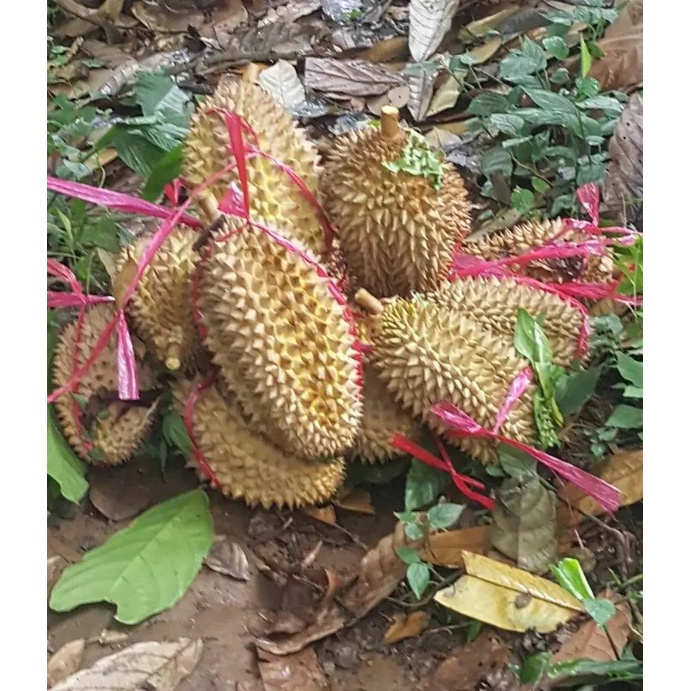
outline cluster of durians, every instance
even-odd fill
[[[238,113],[251,126],[259,149],[271,156],[251,155],[244,164],[253,226],[219,212],[217,207],[231,185],[240,181],[233,168],[196,199],[197,210],[209,225],[205,234],[180,226],[171,233],[147,267],[127,308],[134,328],[141,388],[150,394],[162,389],[157,371],[173,372],[173,397],[181,412],[195,384],[212,376],[213,383],[198,391],[191,416],[194,441],[224,493],[253,505],[294,507],[323,502],[336,493],[344,478],[346,461],[382,462],[398,456],[391,440],[396,433],[415,439],[426,425],[443,436],[445,428],[429,414],[430,405],[447,399],[491,429],[513,377],[528,364],[512,347],[518,308],[544,316],[543,326],[559,364],[568,365],[574,358],[583,315],[576,307],[550,292],[509,279],[484,278],[449,279],[450,266],[457,250],[489,259],[524,252],[559,230],[559,222],[531,223],[472,243],[466,240],[471,225],[470,204],[462,177],[415,133],[400,124],[396,110],[386,109],[381,121],[337,138],[325,163],[303,132],[267,93],[250,81],[223,79],[209,101],[196,113],[185,147],[183,176],[192,189],[232,161],[223,111]],[[55,406],[67,439],[80,456],[94,463],[119,463],[131,457],[150,428],[156,411],[155,394],[136,402],[118,401],[116,347],[111,343],[88,371],[75,394],[63,394]],[[55,385],[62,385],[74,371],[75,358],[86,359],[114,311],[111,303],[91,307],[80,325],[70,324],[61,335],[53,367]],[[534,387],[528,390],[505,420],[500,432],[526,444],[537,443],[532,403]],[[337,232],[337,244],[327,248],[320,210],[275,161],[288,165],[320,201]],[[448,439],[484,463],[495,461],[497,452],[491,440]],[[116,272],[129,276],[150,238],[142,237],[117,257]],[[598,257],[580,267],[581,278],[600,280],[611,269]],[[524,271],[536,278],[560,280],[559,267],[531,264]]]

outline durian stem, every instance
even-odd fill
[[[365,289],[361,288],[354,295],[355,302],[371,314],[375,316],[382,313],[384,309],[383,303]]]
[[[165,362],[165,365],[168,370],[175,371],[179,370],[181,366],[181,348],[179,344],[171,344],[167,351]]]
[[[393,106],[388,105],[381,108],[381,131],[383,138],[391,140],[391,139],[395,139],[400,135],[399,116],[399,110]]]
[[[207,192],[203,192],[197,199],[197,203],[202,212],[206,217],[207,223],[211,224],[219,218],[221,214],[218,208],[218,203],[213,195]]]
[[[246,67],[243,72],[242,81],[253,84],[257,83],[260,72],[259,66],[255,62],[250,62]]]

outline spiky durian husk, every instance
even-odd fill
[[[393,172],[383,165],[399,158],[410,134],[403,129],[394,140],[384,138],[378,128],[368,127],[341,136],[336,140],[321,180],[327,214],[339,229],[339,236],[344,254],[357,283],[377,297],[409,294],[414,291],[432,291],[446,277],[456,246],[470,230],[469,202],[464,182],[450,163],[443,163],[444,176],[441,189],[435,190],[428,178],[404,172]]]
[[[533,221],[475,239],[465,241],[460,248],[463,253],[488,260],[516,256],[540,247],[561,233],[564,227],[562,218],[553,220]],[[611,281],[613,277],[614,264],[611,249],[604,255],[534,261],[521,268],[515,265],[514,270],[528,276],[547,283],[560,283],[577,280],[585,282],[600,283]],[[586,239],[585,235],[574,230],[570,230],[559,237],[565,241],[582,241]]]
[[[244,118],[256,133],[258,148],[293,169],[312,193],[316,194],[318,186],[319,156],[317,150],[287,112],[265,91],[252,83],[225,78],[219,82],[215,92],[195,114],[186,140],[183,161],[183,176],[193,186],[199,185],[231,161],[228,131],[221,115],[211,109],[223,109],[237,113]],[[264,222],[297,239],[319,255],[324,249],[323,229],[317,211],[287,174],[266,158],[257,155],[246,162],[250,193],[250,209],[253,219]],[[207,189],[220,202],[231,184],[239,181],[237,172],[234,168]]]
[[[420,435],[420,427],[408,411],[402,409],[387,389],[372,366],[366,366],[364,372],[364,411],[360,431],[353,449],[353,455],[364,461],[371,463],[385,461],[403,454],[391,444],[394,434],[400,434],[415,441]]]
[[[340,304],[332,295],[333,282],[297,254],[285,248],[259,230],[246,228],[215,244],[201,271],[199,303],[208,327],[207,345],[230,391],[239,386],[251,396],[250,401],[258,416],[275,429],[286,450],[306,458],[334,457],[346,451],[353,444],[362,413],[361,386],[361,356],[357,350],[354,327],[347,317],[347,306]]]
[[[67,440],[80,457],[93,464],[116,465],[128,459],[140,445],[152,424],[156,403],[148,408],[123,401],[117,401],[104,405],[100,411],[89,411],[94,420],[92,424],[82,415],[83,431],[79,431],[71,393],[65,393],[54,402],[55,411]],[[118,391],[117,341],[114,335],[81,379],[76,393],[90,402],[91,397]],[[115,306],[106,303],[92,306],[86,313],[82,324],[78,348],[79,365],[83,364],[89,357],[107,324],[115,315]],[[64,328],[57,342],[53,363],[53,382],[57,388],[67,382],[75,371],[74,358],[77,322],[73,321]],[[140,388],[144,391],[153,387],[154,379],[152,372],[140,359],[144,345],[135,338],[133,342],[138,358],[138,372]],[[86,441],[89,434],[93,449],[89,450]]]
[[[380,316],[374,339],[373,363],[389,390],[404,407],[423,419],[433,430],[444,432],[445,426],[429,412],[429,407],[446,399],[491,430],[513,379],[528,363],[517,355],[510,340],[493,334],[459,311],[417,297],[411,300],[395,299],[388,303]],[[535,385],[531,384],[509,414],[499,431],[504,435],[527,444],[534,444],[537,436],[533,414],[532,400],[535,393]],[[477,439],[449,437],[450,441],[483,462],[494,462],[497,457],[495,442]]]
[[[426,299],[441,305],[458,310],[470,317],[491,333],[503,336],[513,341],[519,308],[523,308],[533,317],[545,316],[542,327],[552,347],[555,363],[568,367],[577,355],[578,339],[584,317],[582,312],[570,302],[550,292],[525,284],[510,278],[485,277],[473,277],[454,280],[444,285],[438,291],[425,295]]]
[[[257,431],[250,427],[236,404],[228,402],[216,387],[210,387],[199,394],[193,410],[192,420],[195,442],[219,482],[221,491],[227,496],[243,500],[250,506],[260,505],[266,508],[273,506],[294,508],[321,503],[329,499],[338,489],[344,478],[345,464],[342,458],[323,462],[306,460],[287,453],[271,444]],[[178,394],[178,401],[185,399]]]
[[[162,244],[145,270],[129,304],[129,310],[140,333],[147,341],[153,354],[171,370],[177,370],[184,364],[191,363],[200,346],[193,317],[192,304],[192,276],[200,255],[192,248],[198,235],[194,230],[181,226],[174,229]],[[147,236],[139,238],[133,245],[124,248],[118,256],[116,267],[119,272],[126,271],[137,264],[151,239]]]

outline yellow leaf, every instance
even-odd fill
[[[477,64],[482,64],[491,58],[499,49],[502,45],[502,37],[496,36],[491,38],[481,45],[471,50],[470,54],[477,60]]]
[[[496,29],[501,23],[520,10],[520,5],[510,5],[499,12],[479,20],[467,24],[459,33],[459,38],[463,40],[473,41],[472,40],[485,35],[490,31]]]
[[[335,512],[333,506],[329,505],[325,507],[308,507],[302,509],[303,513],[313,518],[329,525],[336,525],[337,522]]]
[[[489,548],[490,526],[478,526],[470,528],[441,532],[430,535],[428,545],[422,552],[421,556],[423,560],[431,564],[449,567],[458,567],[463,565],[463,551],[474,552],[483,554]]]
[[[442,82],[435,94],[425,115],[428,118],[446,110],[454,107],[461,92],[461,86],[456,78],[452,75],[448,75]]]
[[[420,610],[407,615],[398,615],[391,626],[387,631],[384,637],[384,643],[391,645],[404,639],[416,637],[425,630],[429,622],[429,616],[425,611]]]
[[[519,569],[471,552],[463,551],[462,555],[467,573],[453,585],[438,592],[434,597],[438,603],[461,614],[507,630],[522,632],[532,628],[541,633],[551,632],[583,609],[580,602],[557,584]]]
[[[604,469],[600,474],[601,478],[619,489],[622,493],[620,506],[626,506],[643,500],[643,449],[632,451],[623,451],[610,456]],[[578,509],[594,516],[603,512],[599,504],[591,497],[586,495],[577,504]]]
[[[366,490],[359,488],[352,489],[344,496],[340,499],[334,502],[339,508],[359,513],[370,515],[374,515],[375,511],[372,502],[371,494]]]

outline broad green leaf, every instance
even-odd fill
[[[214,536],[213,522],[209,511],[207,494],[200,490],[193,490],[160,504],[145,512],[124,529],[116,533],[102,545],[86,553],[80,562],[67,568],[52,591],[49,607],[56,611],[69,611],[82,604],[105,601],[117,605],[116,620],[126,624],[136,624],[157,613],[168,609],[180,599],[201,569],[202,563],[211,546]]]
[[[421,562],[413,563],[408,566],[406,574],[408,582],[418,600],[421,599],[429,584],[430,578],[429,566],[425,563]]]
[[[514,136],[525,134],[526,130],[526,125],[525,121],[519,114],[503,113],[496,113],[489,116],[487,122],[490,127],[494,127],[501,132],[507,134]]]
[[[405,510],[414,510],[434,503],[447,483],[448,477],[444,472],[413,459],[406,479],[405,498]]]
[[[583,600],[583,605],[586,611],[600,627],[604,627],[616,613],[616,608],[614,604],[611,600],[604,598],[587,598]]]
[[[643,388],[643,363],[620,351],[617,355],[617,368],[622,377],[632,385],[639,388]]]
[[[570,81],[571,77],[567,69],[562,67],[560,67],[553,72],[550,77],[550,82],[556,85],[560,86],[566,84]]]
[[[88,484],[85,478],[85,466],[77,457],[63,436],[53,412],[52,407],[48,405],[47,452],[47,471],[49,476],[54,479],[59,486],[61,494],[72,503],[79,503],[88,490]]]
[[[415,563],[421,562],[421,557],[417,550],[409,547],[396,547],[395,550],[397,555],[404,563],[409,565]]]
[[[181,415],[177,410],[171,409],[165,415],[162,420],[162,433],[167,443],[171,446],[179,450],[184,454],[189,454],[192,450],[192,444],[183,420]]]
[[[544,52],[540,46],[531,40],[526,38],[522,42],[521,51],[513,51],[501,61],[499,69],[500,76],[509,81],[515,82],[522,77],[526,77],[546,68],[547,64],[547,60]]]
[[[518,187],[515,187],[512,192],[511,197],[511,206],[523,215],[529,214],[535,207],[535,198],[534,193],[530,190]]]
[[[516,327],[514,338],[514,346],[517,352],[531,362],[537,361],[537,344],[536,346],[533,324],[534,320],[528,312],[522,308],[518,308]]]
[[[616,407],[606,422],[604,426],[621,429],[639,429],[643,427],[643,409],[623,404]]]
[[[347,482],[349,485],[356,486],[369,483],[378,485],[387,484],[393,479],[407,470],[410,462],[406,457],[383,464],[357,463],[352,463],[348,464],[347,473]]]
[[[477,95],[472,101],[465,112],[469,115],[486,116],[496,113],[503,113],[512,109],[512,105],[510,101],[505,95],[489,92],[484,92]]]
[[[557,59],[562,60],[566,59],[569,54],[569,47],[561,36],[548,36],[543,41],[543,45],[546,50]]]
[[[183,151],[183,145],[181,144],[169,151],[159,159],[146,182],[141,194],[142,198],[148,201],[155,201],[163,192],[165,185],[171,182],[180,175],[182,165]]]
[[[416,540],[420,539],[424,537],[425,532],[422,526],[416,522],[409,522],[405,524],[404,531],[405,535],[411,540]]]
[[[535,192],[539,194],[543,194],[550,189],[550,185],[544,180],[535,176],[531,176],[531,184]]]
[[[566,678],[581,677],[597,680],[609,680],[632,681],[643,679],[642,663],[636,659],[624,659],[601,662],[585,659],[578,659],[566,662],[557,663],[548,667],[546,673],[549,678],[562,677]]]
[[[140,129],[142,135],[149,141],[164,151],[168,152],[181,145],[185,138],[189,129],[186,123],[181,125],[167,120],[168,115],[159,114],[158,119],[159,121],[148,127],[144,127]]]
[[[151,142],[141,134],[123,129],[118,126],[113,137],[112,144],[121,159],[126,165],[145,179],[149,178],[164,155],[165,151]]]
[[[561,586],[579,600],[594,599],[594,595],[578,560],[573,558],[564,558],[556,565],[551,566],[551,571]]]
[[[578,111],[574,103],[566,97],[559,94],[550,92],[545,90],[524,88],[524,90],[530,99],[540,108],[554,113],[571,114],[576,115]]]
[[[501,148],[497,147],[484,152],[481,161],[481,170],[483,174],[488,177],[493,173],[498,172],[508,178],[511,176],[513,169],[513,162],[509,152]]]
[[[579,108],[587,110],[602,110],[609,114],[618,115],[623,112],[624,104],[617,99],[609,96],[599,95],[580,101],[576,104]]]
[[[600,93],[600,84],[595,78],[591,77],[582,78],[578,76],[575,81],[575,85],[579,96],[587,98],[595,96]]]
[[[447,528],[454,524],[459,518],[465,506],[449,503],[444,503],[436,506],[430,509],[427,514],[430,525],[434,528],[442,529]]]
[[[552,657],[552,653],[548,652],[542,652],[531,656],[525,659],[518,672],[519,678],[522,684],[536,684],[540,681],[549,665],[549,661]]]
[[[161,73],[147,72],[141,72],[132,88],[137,102],[141,107],[145,116],[155,114],[161,111],[169,111],[173,113],[180,113],[189,108],[190,100],[186,93],[179,87],[171,77]]]
[[[577,413],[592,396],[593,394],[602,370],[601,366],[587,370],[568,374],[559,379],[556,384],[555,391],[555,398],[560,409],[565,417]]]
[[[91,245],[102,248],[111,253],[117,253],[120,249],[120,243],[118,237],[118,232],[117,225],[112,218],[106,217],[102,217],[96,221],[88,223],[85,227],[80,237],[80,242],[86,245]]]
[[[592,57],[587,45],[582,34],[580,37],[580,73],[582,78],[586,78],[591,68],[592,64]]]
[[[499,448],[499,462],[501,467],[506,474],[515,479],[520,480],[529,475],[536,475],[537,471],[537,461],[524,451],[502,444]]]
[[[624,397],[640,399],[644,398],[643,397],[643,389],[639,387],[631,386],[625,386],[623,393]]]

